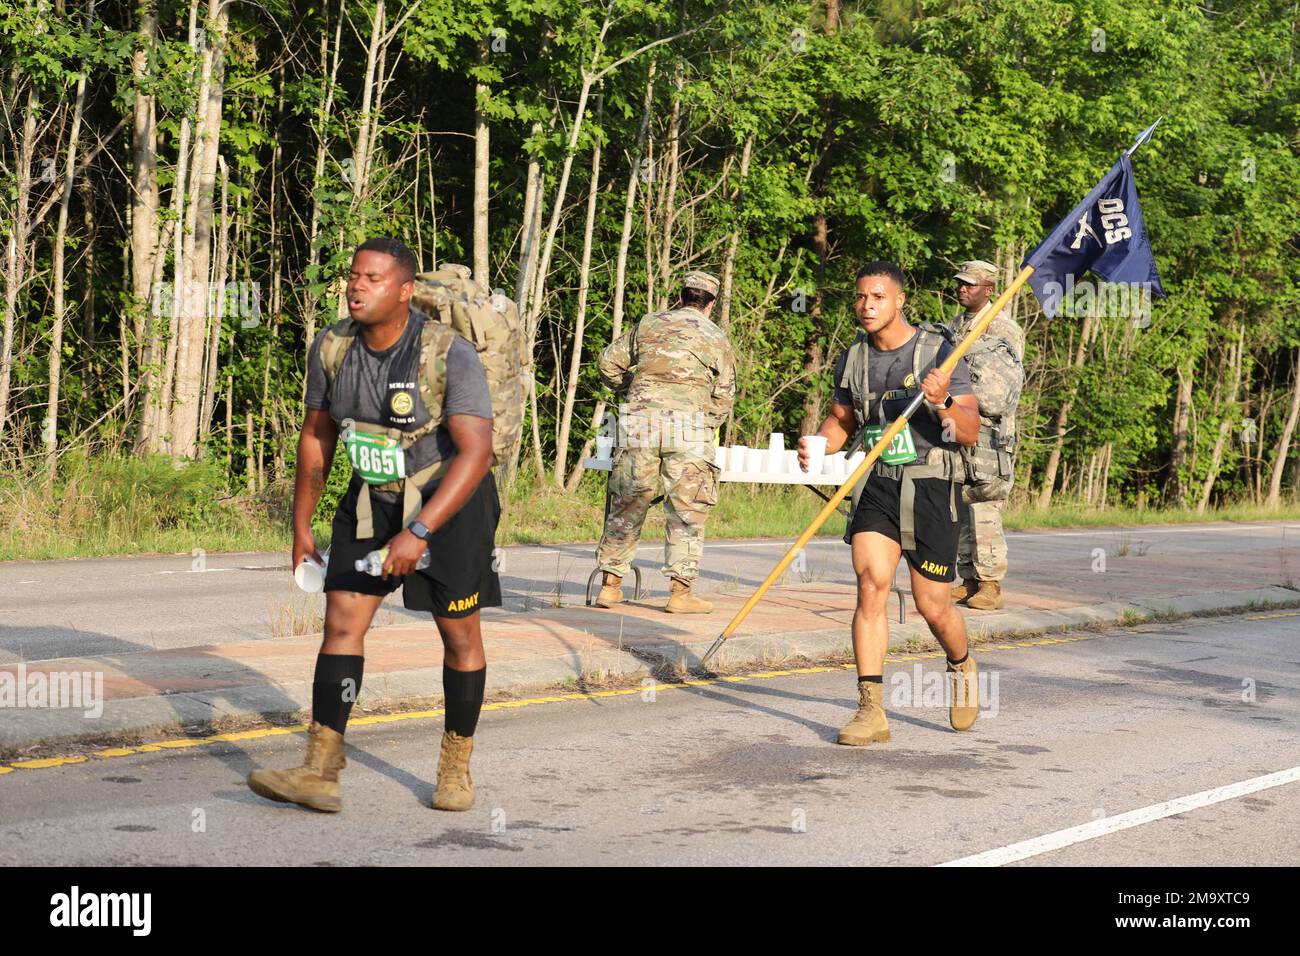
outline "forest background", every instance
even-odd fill
[[[531,356],[523,445],[499,474],[510,504],[502,541],[583,540],[598,534],[604,478],[580,469],[611,396],[596,379],[594,355],[639,316],[671,304],[683,269],[708,269],[723,279],[716,317],[738,352],[738,396],[723,441],[765,446],[768,432],[809,433],[828,409],[830,367],[856,331],[851,306],[853,272],[866,259],[895,259],[909,276],[909,319],[943,321],[956,313],[954,265],[971,257],[993,260],[1009,280],[1022,258],[1157,116],[1164,122],[1135,156],[1137,182],[1166,297],[1137,314],[1102,295],[1049,321],[1026,289],[1010,307],[1027,336],[1013,525],[1300,513],[1300,69],[1300,5],[1294,0],[873,0],[138,0],[0,0],[0,557],[284,546],[307,349],[315,333],[344,314],[340,281],[356,243],[380,233],[403,237],[427,268],[458,261],[520,304]],[[727,485],[711,535],[794,535],[819,504],[808,493]],[[339,461],[319,516],[324,523],[349,470]]]

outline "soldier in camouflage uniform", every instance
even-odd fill
[[[598,362],[601,379],[617,392],[626,389],[626,400],[620,407],[618,445],[609,481],[608,511],[596,558],[605,578],[595,604],[607,608],[622,601],[621,580],[630,567],[647,511],[662,480],[667,518],[664,573],[671,578],[671,596],[665,610],[674,613],[707,613],[713,606],[691,594],[703,549],[704,527],[710,509],[717,503],[718,469],[714,462],[715,430],[730,415],[735,391],[735,358],[726,334],[710,320],[720,282],[707,272],[688,272],[683,278],[681,298],[677,308],[648,315],[603,351]]]
[[[1023,358],[1024,336],[1018,325],[1003,312],[996,315],[965,357],[971,372],[972,384],[980,406],[981,428],[977,445],[963,450],[968,472],[962,493],[970,507],[964,514],[959,537],[958,570],[961,580],[952,590],[953,599],[974,609],[995,610],[1004,606],[1000,582],[1008,571],[1007,550],[1001,516],[1013,484],[1016,410],[1023,381]],[[998,271],[991,263],[976,260],[963,263],[957,274],[958,298],[963,309],[947,327],[953,344],[965,337],[993,293]]]

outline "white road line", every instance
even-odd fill
[[[948,867],[1001,866],[1178,814],[1279,786],[1300,781],[1300,766],[1215,788],[1044,835],[938,865]]]

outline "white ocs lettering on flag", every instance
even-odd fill
[[[1132,233],[1128,226],[1128,218],[1124,212],[1124,204],[1122,199],[1103,199],[1098,202],[1098,208],[1101,213],[1101,225],[1105,233],[1107,245],[1131,238]]]
[[[1098,200],[1101,226],[1105,233],[1105,243],[1109,245],[1131,238],[1132,232],[1128,225],[1128,218],[1124,212],[1123,200],[1118,198]],[[1070,247],[1075,250],[1080,249],[1085,236],[1089,236],[1101,243],[1101,239],[1090,225],[1088,212],[1078,219],[1078,230]]]

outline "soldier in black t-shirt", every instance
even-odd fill
[[[904,294],[902,273],[890,262],[873,262],[859,272],[856,284],[855,310],[862,332],[837,364],[833,407],[816,434],[827,438],[826,453],[841,450],[853,435],[864,433],[869,451],[888,427],[923,392],[924,402],[859,487],[846,539],[851,544],[853,565],[858,581],[857,608],[851,629],[857,667],[860,705],[854,719],[840,732],[838,743],[858,746],[890,740],[883,704],[883,665],[888,643],[886,605],[900,557],[908,558],[913,602],[946,652],[953,690],[949,719],[954,729],[967,730],[979,712],[974,692],[975,663],[968,654],[965,624],[951,605],[949,585],[956,557],[962,471],[959,447],[974,444],[981,423],[968,372],[959,359],[950,375],[939,367],[952,350],[936,331],[916,328],[903,319]],[[800,439],[800,464],[807,470],[807,439]]]
[[[347,286],[349,319],[322,332],[309,350],[306,419],[299,439],[294,505],[293,567],[310,558],[321,562],[310,524],[342,433],[353,470],[352,481],[334,516],[327,573],[324,637],[316,665],[307,761],[290,771],[254,771],[248,785],[261,796],[327,811],[341,810],[338,772],[344,765],[343,732],[361,685],[365,635],[383,598],[402,586],[405,607],[431,611],[444,645],[443,687],[446,715],[434,808],[467,811],[475,798],[468,763],[485,689],[486,668],[478,609],[500,605],[500,586],[493,564],[494,535],[500,509],[490,469],[493,453],[492,406],[485,374],[472,345],[408,305],[418,264],[406,246],[393,238],[369,239],[354,255]],[[381,577],[357,568],[358,561],[374,550],[384,552]],[[428,552],[427,567],[416,567]]]

